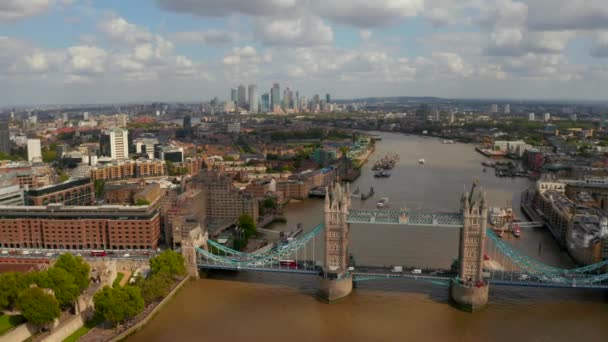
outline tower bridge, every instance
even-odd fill
[[[386,279],[403,278],[449,285],[451,301],[460,308],[469,311],[480,309],[487,304],[489,285],[566,288],[608,289],[608,260],[588,266],[570,269],[552,267],[519,252],[496,236],[487,226],[488,207],[485,193],[477,183],[473,183],[471,189],[463,193],[460,200],[460,211],[453,213],[412,212],[405,210],[388,211],[384,210],[352,209],[349,185],[336,184],[331,192],[326,190],[323,222],[307,233],[289,243],[251,253],[236,251],[211,240],[203,239],[197,243],[185,244],[182,249],[190,274],[198,274],[198,269],[215,269],[262,272],[292,273],[319,277],[319,296],[323,301],[332,302],[351,294],[354,282],[368,281],[376,279]],[[457,270],[420,270],[405,266],[401,269],[377,266],[354,266],[350,257],[350,224],[384,224],[436,228],[458,228],[460,232]],[[323,238],[324,242],[321,246],[316,246],[316,238]],[[323,255],[322,260],[316,260],[320,251]]]

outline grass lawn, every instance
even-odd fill
[[[94,318],[86,322],[84,326],[79,329],[62,341],[65,342],[74,342],[78,341],[78,339],[84,335],[97,325],[102,322],[102,320],[95,317],[92,317]]]
[[[121,281],[125,275],[124,273],[118,271],[117,276],[112,285],[114,287],[115,287],[119,286]]]
[[[1,335],[18,325],[25,322],[25,319],[20,315],[13,315],[9,316],[5,315],[0,315],[0,335]]]

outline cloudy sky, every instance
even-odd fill
[[[608,0],[0,0],[0,105],[156,101],[205,101],[215,96],[226,100],[231,86],[256,82],[263,93],[274,81],[297,89],[304,95],[331,93],[333,98],[373,96],[428,96],[482,98],[606,99],[608,92]]]

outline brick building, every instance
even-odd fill
[[[167,170],[165,161],[154,159],[156,160],[143,160],[115,162],[94,167],[90,171],[91,180],[103,180],[107,181],[120,180],[132,178],[155,177],[166,175]]]
[[[81,249],[99,249],[114,250],[137,249],[153,249],[157,248],[160,235],[160,216],[157,203],[149,206],[116,206],[112,205],[83,207],[67,206],[60,204],[50,204],[46,206],[13,207],[9,206],[0,206],[0,247],[16,248]]]
[[[51,185],[31,190],[25,191],[25,199],[26,205],[35,206],[40,206],[55,203],[62,203],[69,206],[77,205],[82,206],[93,205],[95,201],[94,190],[94,186],[89,178],[84,178],[80,179],[72,180],[59,184]]]

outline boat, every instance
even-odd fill
[[[374,174],[374,177],[379,178],[387,178],[391,176],[391,173],[386,171],[381,171]]]
[[[422,158],[418,160],[418,163],[422,165],[423,164],[425,164],[425,159]]]
[[[387,207],[389,202],[389,198],[381,198],[377,203],[377,207],[380,208],[382,208]]]
[[[517,238],[519,238],[521,234],[521,230],[519,226],[520,225],[515,225],[513,228],[513,235]]]

